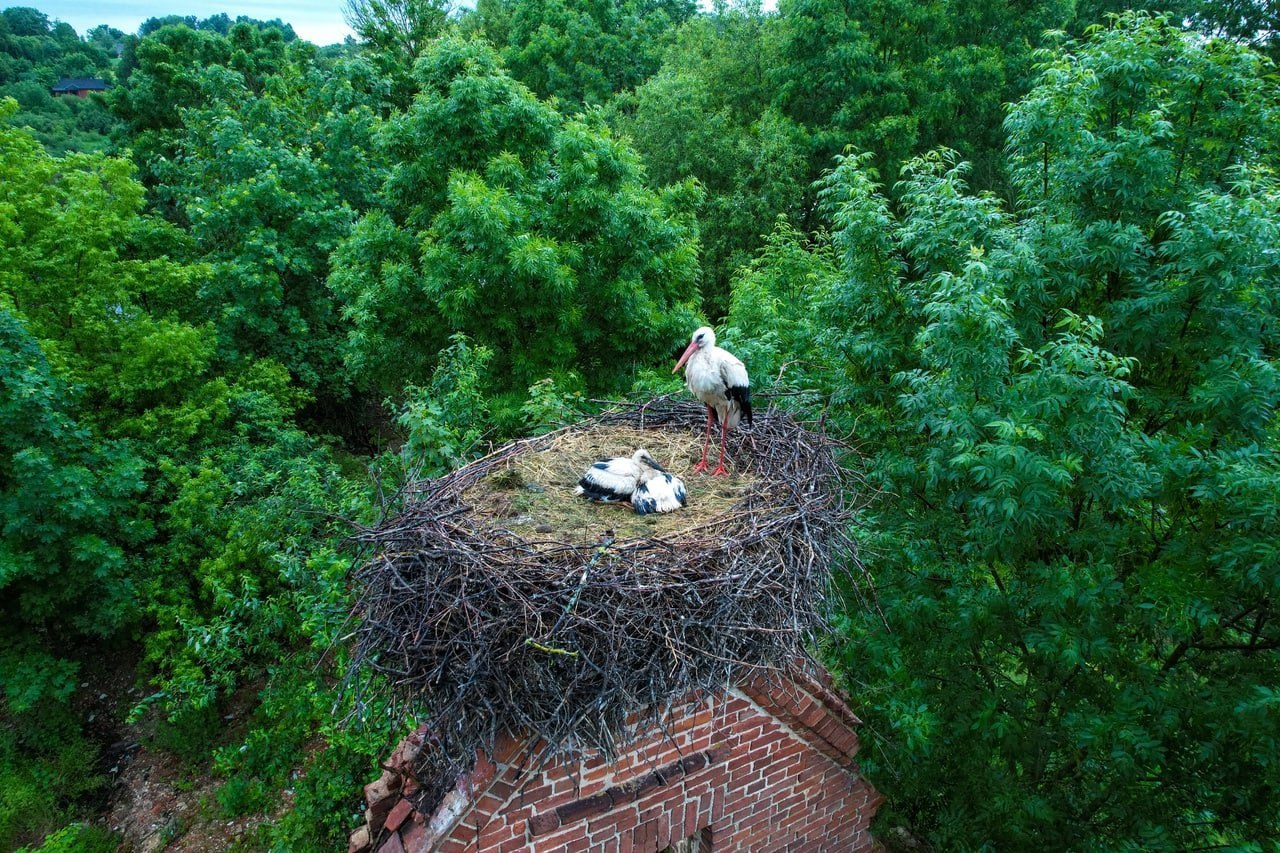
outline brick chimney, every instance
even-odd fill
[[[883,798],[862,778],[855,760],[859,722],[821,668],[806,663],[770,679],[758,678],[715,696],[695,698],[674,705],[659,729],[629,745],[613,763],[595,756],[581,761],[562,759],[534,766],[542,745],[511,736],[500,737],[491,755],[482,754],[437,802],[426,802],[412,771],[423,749],[431,749],[425,726],[401,743],[386,763],[382,777],[366,787],[366,823],[350,836],[350,853],[442,851],[448,853],[506,853],[510,851],[674,851],[692,853],[743,851],[856,851],[873,849],[868,826]]]

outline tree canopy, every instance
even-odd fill
[[[1107,845],[1119,841],[1170,849],[1218,842],[1241,846],[1276,834],[1271,783],[1239,785],[1276,774],[1273,676],[1280,639],[1270,630],[1275,571],[1276,397],[1275,206],[1274,89],[1260,76],[1257,54],[1220,42],[1202,42],[1155,19],[1132,15],[1062,54],[1045,54],[1036,85],[1005,120],[1017,196],[1012,209],[968,186],[969,165],[945,150],[909,161],[892,205],[875,182],[868,155],[846,155],[821,185],[831,248],[813,248],[785,230],[736,300],[731,320],[777,330],[762,359],[789,358],[845,406],[871,456],[866,466],[879,495],[867,524],[883,614],[854,614],[832,640],[873,726],[886,739],[865,765],[885,778],[893,810],[946,848],[984,838],[999,847]],[[804,308],[788,305],[805,278]],[[771,278],[764,271],[785,263],[790,276]]]
[[[337,250],[331,284],[344,301],[352,325],[348,358],[354,370],[387,390],[427,379],[448,336],[463,331],[494,354],[495,391],[522,393],[538,379],[576,371],[591,390],[621,386],[638,365],[667,350],[693,319],[697,261],[692,209],[698,193],[687,183],[656,191],[645,186],[638,157],[594,115],[567,120],[505,73],[495,52],[481,41],[448,37],[431,46],[415,68],[419,92],[410,108],[381,126],[377,141],[383,157],[392,163],[379,204],[357,223],[351,237]]]
[[[887,841],[931,849],[1271,849],[1278,818],[1280,505],[1280,208],[1276,17],[1270,3],[1168,0],[1146,13],[1114,0],[989,3],[799,0],[698,4],[680,0],[482,0],[472,9],[433,0],[351,0],[352,40],[318,50],[280,20],[159,15],[128,34],[104,24],[82,34],[36,7],[0,10],[0,692],[0,847],[111,850],[121,840],[91,821],[110,789],[98,758],[127,741],[181,756],[174,788],[217,787],[199,811],[211,821],[257,815],[262,827],[239,844],[286,850],[340,847],[379,753],[408,723],[393,710],[344,693],[351,530],[393,511],[406,478],[442,474],[499,442],[547,429],[611,398],[680,391],[670,363],[694,327],[709,322],[750,371],[759,404],[784,406],[842,438],[865,493],[850,496],[870,587],[836,590],[820,654],[865,720],[860,768],[888,798],[875,829]],[[85,714],[122,666],[137,677],[109,725]],[[98,77],[113,88],[81,99],[50,93],[60,77]]]

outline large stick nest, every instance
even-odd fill
[[[831,566],[849,566],[855,559],[847,532],[852,512],[845,499],[852,483],[835,458],[836,444],[773,407],[729,436],[730,479],[688,473],[702,451],[705,409],[696,403],[663,398],[644,404],[623,404],[592,420],[506,446],[439,479],[408,484],[402,511],[356,536],[370,554],[357,569],[356,640],[353,667],[359,708],[375,694],[428,717],[436,744],[419,768],[420,783],[438,793],[505,729],[542,743],[545,757],[591,749],[611,758],[681,698],[725,687],[803,656],[820,627]],[[572,487],[585,468],[601,456],[627,455],[641,445],[686,481],[690,506],[665,516],[636,516],[626,507],[592,504],[573,496]],[[360,671],[379,673],[382,679],[355,676]]]

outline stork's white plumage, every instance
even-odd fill
[[[729,429],[736,428],[742,418],[750,425],[752,421],[752,413],[749,376],[741,360],[716,345],[716,335],[710,327],[702,327],[695,331],[688,346],[673,369],[673,373],[685,366],[686,383],[692,393],[708,407],[708,420],[702,460],[694,467],[693,472],[706,471],[711,428],[714,418],[719,420],[722,432],[720,462],[711,475],[728,475],[724,465],[725,437]]]
[[[630,457],[616,457],[594,463],[579,480],[575,493],[591,500],[609,503],[630,502],[637,513],[668,512],[678,509],[685,504],[685,490],[683,482],[668,473],[645,449],[639,449]]]
[[[660,473],[640,484],[632,495],[631,502],[637,514],[648,514],[654,512],[671,512],[686,505],[687,494],[683,481],[669,473]]]

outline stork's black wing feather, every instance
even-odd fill
[[[752,416],[751,393],[750,387],[745,385],[739,386],[731,386],[726,388],[726,397],[731,401],[736,402],[742,412],[742,416],[748,425],[752,425]]]

